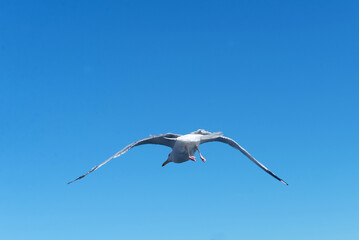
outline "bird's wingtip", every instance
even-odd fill
[[[284,180],[280,180],[281,182],[288,186],[288,182],[287,184]]]
[[[67,183],[68,184],[70,184],[78,180],[79,179],[74,179],[76,180],[73,180]]]
[[[84,175],[83,175],[77,178],[76,179],[69,182],[66,184],[70,184],[85,177],[87,174],[86,174]]]

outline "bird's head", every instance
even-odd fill
[[[173,155],[171,151],[168,155],[168,157],[166,161],[162,164],[162,167],[171,162],[173,162]]]

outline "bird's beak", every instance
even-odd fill
[[[162,167],[169,163],[171,161],[166,160],[162,165]]]

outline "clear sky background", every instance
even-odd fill
[[[138,240],[239,240],[271,239],[280,240],[352,240],[359,239],[359,175],[359,110],[359,26],[359,1],[98,1],[5,1],[0,1],[0,186],[0,239],[12,240],[115,239]],[[141,146],[114,160],[82,180],[70,185],[65,184],[84,173],[130,143],[147,136],[170,132],[183,134],[200,129],[223,132],[237,141],[266,166],[289,183],[288,187],[269,176],[238,151],[220,143],[209,143],[200,147],[207,162],[162,165],[171,149],[161,146]]]

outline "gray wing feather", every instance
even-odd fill
[[[232,139],[227,137],[221,136],[220,137],[209,139],[203,142],[215,141],[222,142],[227,144],[240,151],[252,161],[261,168],[269,174],[278,180],[287,185],[288,185],[286,182],[277,176],[272,172],[265,166],[258,161],[251,155],[242,147],[236,142]]]
[[[147,138],[145,138],[130,144],[109,158],[105,161],[98,165],[94,167],[89,171],[83,175],[72,181],[67,184],[69,184],[83,178],[90,173],[96,170],[111,160],[118,157],[122,155],[131,149],[131,148],[145,144],[155,144],[167,146],[171,148],[173,148],[177,138],[182,135],[175,134],[170,133],[166,134],[163,134],[155,136],[151,136]]]
[[[223,136],[223,133],[221,132],[209,133],[209,132],[205,134],[203,134],[200,138],[200,144],[211,141],[213,141],[219,137]]]

